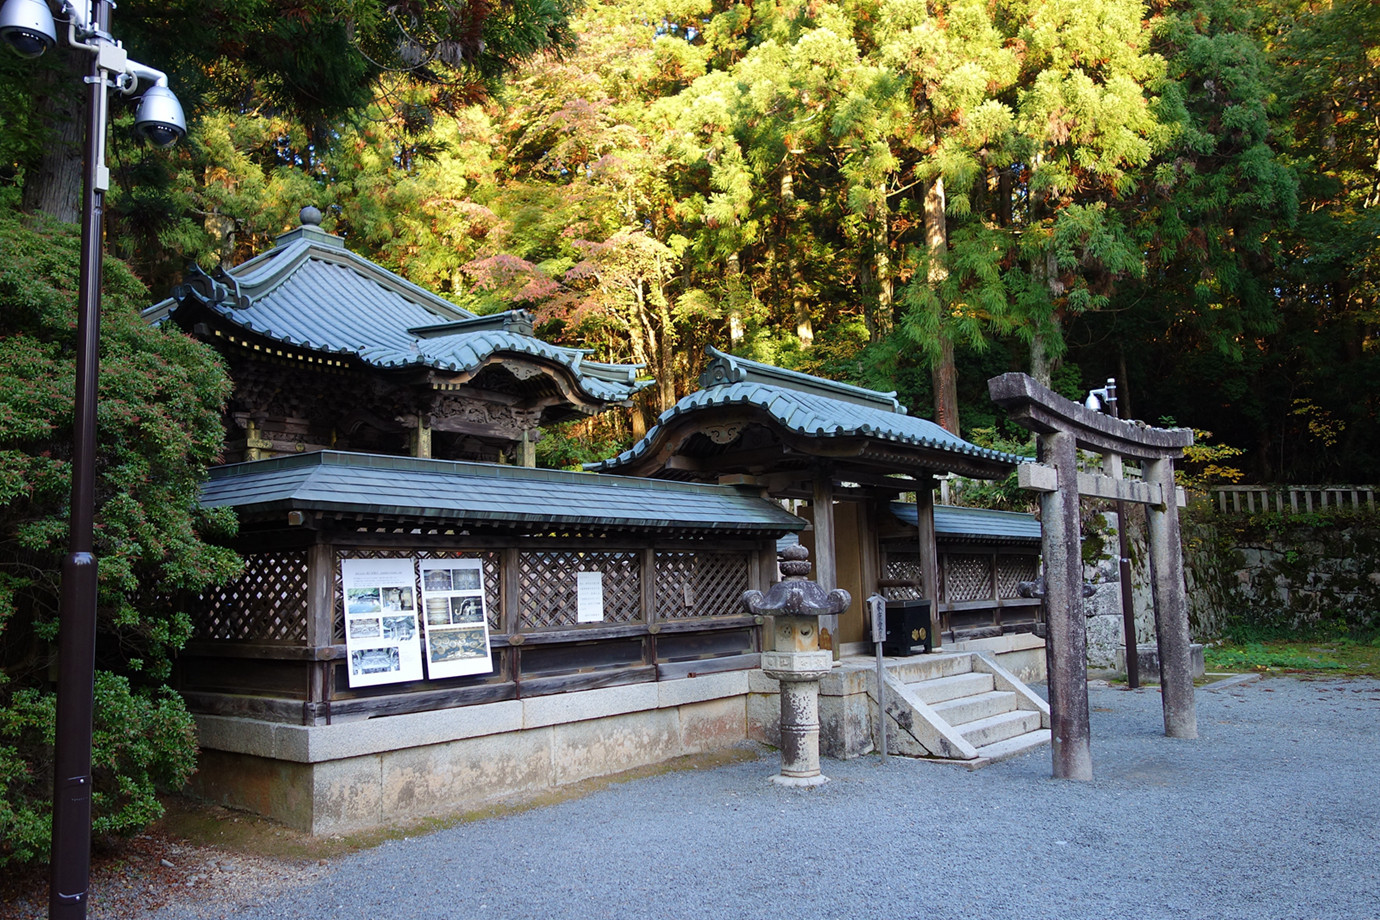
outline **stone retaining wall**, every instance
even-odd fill
[[[408,822],[423,817],[457,812],[691,754],[729,747],[747,740],[748,671],[731,672],[319,726],[302,726],[217,716],[197,716],[203,758],[190,790],[208,800],[257,813],[312,834],[339,833]]]

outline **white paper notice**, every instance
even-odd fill
[[[577,572],[577,622],[601,622],[604,618],[603,573],[597,572]]]
[[[422,679],[420,632],[417,616],[414,559],[345,559],[340,563],[344,593],[345,633],[349,666],[350,687],[366,686]]]
[[[427,649],[427,670],[430,678],[435,679],[492,672],[493,665],[487,628],[487,610],[481,559],[423,559],[421,563],[423,603],[426,619]]]

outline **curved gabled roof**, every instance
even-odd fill
[[[343,240],[309,223],[280,237],[275,248],[213,277],[198,270],[167,299],[143,312],[150,322],[161,322],[186,304],[195,303],[243,330],[286,345],[317,352],[353,356],[380,369],[420,367],[452,372],[474,372],[498,355],[525,356],[552,366],[554,371],[568,374],[574,387],[590,399],[602,402],[623,402],[652,381],[637,381],[638,365],[611,365],[585,361],[588,351],[554,345],[532,335],[531,315],[521,310],[484,318],[462,309],[345,248]]]
[[[590,470],[613,471],[632,466],[660,449],[669,429],[676,421],[726,407],[740,407],[761,413],[782,431],[820,441],[862,438],[917,456],[928,455],[928,466],[947,466],[974,475],[1004,475],[1020,457],[971,444],[929,420],[908,415],[892,393],[883,393],[772,367],[710,349],[713,360],[701,378],[702,389],[686,396],[661,415],[656,426],[634,446],[613,458],[585,465]]]

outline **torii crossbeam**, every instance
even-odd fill
[[[1083,494],[1146,504],[1165,734],[1177,738],[1197,738],[1186,596],[1173,462],[1194,440],[1189,429],[1159,429],[1105,415],[1064,398],[1022,373],[1009,373],[988,380],[990,397],[1018,423],[1037,434],[1040,463],[1019,466],[1020,485],[1041,493],[1046,602],[1053,768],[1054,778],[1092,779],[1079,501]],[[1077,449],[1102,454],[1104,475],[1080,473],[1077,468]],[[1143,481],[1138,483],[1119,478],[1122,457],[1142,462]],[[1132,636],[1127,655],[1135,654]]]

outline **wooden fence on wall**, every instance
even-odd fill
[[[1376,493],[1380,488],[1374,485],[1274,486],[1239,485],[1211,486],[1210,491],[1214,505],[1220,513],[1305,513],[1330,509],[1376,510]]]
[[[178,686],[194,711],[314,724],[654,680],[757,666],[761,650],[760,623],[740,603],[744,590],[765,588],[763,565],[774,565],[774,541],[734,537],[715,540],[638,536],[419,539],[405,534],[370,535],[339,532],[322,542],[272,538],[243,553],[247,564],[240,578],[201,599],[194,621],[194,636],[180,659]],[[348,685],[342,563],[349,559],[477,559],[481,561],[493,668],[488,674],[364,687]],[[603,573],[604,615],[600,622],[578,623],[575,574],[583,571]]]
[[[1040,615],[1040,599],[1020,597],[1017,586],[1020,582],[1033,580],[1038,573],[1038,555],[1033,548],[965,545],[939,547],[940,627],[952,639],[1033,629]],[[883,594],[887,599],[902,600],[922,597],[920,554],[908,546],[883,545]]]

